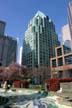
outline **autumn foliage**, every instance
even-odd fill
[[[5,80],[18,80],[23,79],[27,77],[27,70],[25,66],[17,64],[18,63],[13,63],[11,64],[7,67],[0,67],[0,79]]]

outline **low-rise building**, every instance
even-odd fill
[[[51,78],[68,78],[72,77],[72,53],[70,48],[63,45],[62,45],[60,46],[59,46],[55,48],[55,52],[56,56],[50,59],[51,69]]]

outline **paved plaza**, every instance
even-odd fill
[[[63,101],[63,98],[62,97],[57,95],[58,94],[43,92],[45,91],[40,91],[28,89],[14,89],[6,91],[4,89],[0,89],[0,96],[5,97],[6,97],[10,100],[9,101],[7,105],[10,107],[8,108],[72,108],[72,105],[71,107],[72,104],[65,104],[64,102],[62,105],[61,101]],[[5,108],[5,106],[3,107]]]

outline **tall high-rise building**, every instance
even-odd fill
[[[22,47],[21,45],[19,52],[20,50],[19,57],[19,63],[21,66],[22,60]]]
[[[17,55],[17,39],[15,39],[9,36],[5,35],[4,34],[4,29],[5,29],[2,24],[2,27],[0,23],[0,67],[1,65],[4,66],[8,66],[12,61],[16,61],[17,57],[16,59]],[[1,22],[3,22],[2,20]],[[5,22],[4,23],[5,25]]]
[[[28,65],[26,66],[32,69],[37,68],[41,66],[50,66],[50,58],[55,56],[55,48],[58,44],[58,37],[55,31],[55,26],[50,18],[43,13],[39,11],[38,11],[35,16],[31,19],[28,25],[28,27],[25,33],[25,37],[23,43],[22,58],[22,64],[24,65]]]
[[[4,21],[0,21],[0,34],[4,35],[6,23]]]
[[[70,33],[69,24],[67,24],[63,26],[62,29],[62,41],[63,45],[70,47],[71,45],[71,37]]]
[[[72,40],[72,2],[69,2],[68,9],[68,21],[70,30],[71,38]]]
[[[68,7],[68,22],[67,23],[69,24],[64,25],[62,28],[62,41],[64,45],[69,46],[70,46],[71,50],[72,48],[72,2],[69,2]]]
[[[0,62],[2,66],[8,66],[12,61],[16,61],[16,57],[17,55],[16,56],[17,52],[17,40],[10,37],[11,36],[0,35]]]

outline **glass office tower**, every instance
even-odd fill
[[[50,58],[54,57],[55,55],[55,48],[58,44],[58,37],[55,31],[55,26],[49,17],[43,14],[42,12],[38,11],[35,16],[31,19],[28,25],[28,27],[25,33],[25,35],[23,43],[22,59],[22,64],[25,65],[31,69],[38,68],[41,66],[50,66]]]

